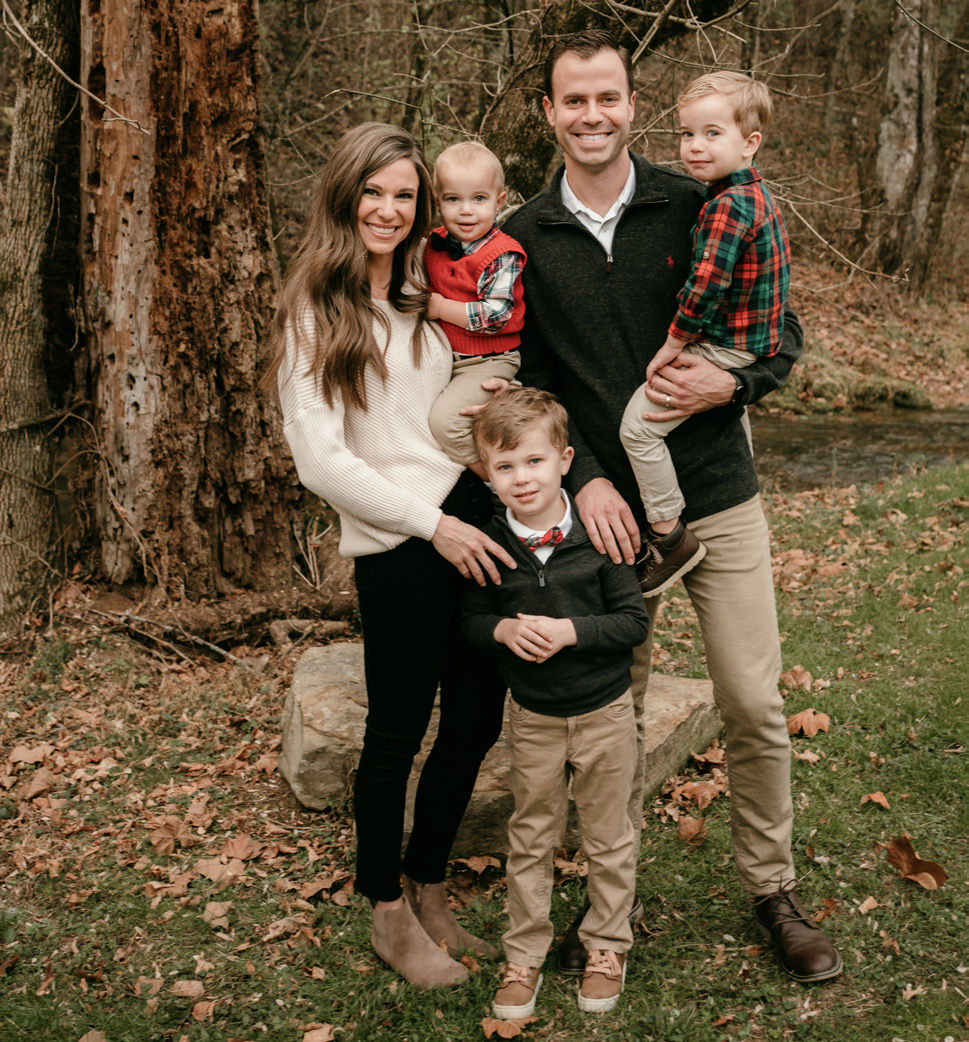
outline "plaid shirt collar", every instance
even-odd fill
[[[462,249],[465,255],[470,255],[476,252],[494,239],[499,230],[497,222],[495,222],[489,232],[477,240],[470,243],[466,243],[452,235],[450,232],[446,232],[445,238],[448,243],[454,246]]]
[[[751,165],[733,172],[722,179],[710,184],[707,190],[707,198],[711,198],[729,188],[754,183],[762,180],[763,176],[756,164],[752,163]]]

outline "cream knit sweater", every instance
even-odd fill
[[[376,301],[391,325],[384,357],[389,371],[385,382],[370,371],[366,374],[367,411],[345,406],[339,399],[330,407],[323,398],[318,380],[307,374],[307,360],[298,352],[291,328],[287,336],[287,356],[279,374],[279,389],[286,437],[302,483],[337,510],[341,521],[340,555],[352,557],[376,553],[395,547],[413,535],[430,540],[442,516],[440,505],[464,469],[450,460],[432,436],[427,422],[431,407],[450,379],[452,353],[435,323],[426,323],[421,364],[413,366],[411,342],[416,317],[398,314],[386,301]],[[376,321],[373,330],[379,345],[386,334]],[[313,324],[308,310],[298,320]]]

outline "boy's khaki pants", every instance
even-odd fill
[[[514,350],[502,354],[481,356],[456,356],[452,364],[451,380],[432,407],[429,423],[432,434],[453,461],[467,466],[478,461],[479,457],[471,432],[473,416],[460,414],[460,408],[488,404],[494,393],[482,389],[481,383],[494,377],[509,381],[515,380],[520,364],[520,351]]]
[[[624,954],[633,944],[628,915],[633,904],[639,833],[634,831],[626,811],[637,759],[637,739],[632,694],[628,689],[619,699],[593,712],[573,717],[553,717],[531,712],[511,701],[509,712],[509,741],[511,756],[511,785],[516,807],[509,824],[510,849],[507,864],[509,927],[502,940],[507,961],[527,967],[541,967],[555,934],[549,917],[554,881],[553,854],[562,841],[568,807],[568,782],[571,777],[582,847],[589,861],[588,894],[591,906],[578,933],[587,950],[608,949]]]

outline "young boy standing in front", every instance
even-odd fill
[[[630,684],[631,648],[645,640],[649,622],[632,566],[614,563],[596,551],[560,482],[572,459],[566,412],[550,393],[532,388],[513,388],[496,397],[476,416],[473,431],[480,457],[506,511],[484,530],[510,550],[519,565],[513,570],[500,565],[502,585],[465,584],[461,627],[467,639],[499,654],[499,668],[511,691],[509,741],[515,810],[509,823],[508,890],[509,928],[502,938],[508,965],[492,1007],[496,1018],[515,1019],[531,1015],[542,979],[541,968],[553,937],[550,909],[553,883],[553,853],[562,840],[568,806],[567,787],[570,775],[582,846],[589,859],[589,906],[579,934],[589,954],[577,1002],[584,1012],[603,1012],[615,1007],[624,984],[626,955],[633,942],[628,912],[635,899],[636,838],[626,811],[638,749]]]
[[[486,404],[492,394],[480,386],[488,378],[514,379],[521,359],[518,350],[524,315],[523,293],[520,278],[527,257],[519,244],[498,229],[495,218],[506,200],[502,167],[496,156],[481,143],[467,141],[445,148],[433,167],[433,188],[444,226],[432,231],[424,255],[431,291],[428,315],[439,322],[450,343],[453,355],[452,379],[430,413],[431,432],[453,460],[471,468],[480,477],[485,477],[470,432],[472,417],[461,415],[461,407]]]
[[[660,593],[701,560],[707,551],[679,517],[685,504],[664,438],[684,420],[646,421],[642,413],[655,410],[643,393],[656,370],[675,363],[683,350],[702,356],[722,369],[738,369],[777,352],[783,329],[783,312],[790,276],[790,250],[784,222],[753,160],[772,117],[772,104],[767,86],[737,72],[719,71],[696,78],[678,98],[681,135],[680,156],[690,173],[708,184],[707,197],[694,228],[693,271],[678,297],[679,306],[666,340],[646,369],[646,383],[632,395],[621,422],[620,435],[636,477],[649,524],[644,540],[644,557],[636,564],[644,594]]]

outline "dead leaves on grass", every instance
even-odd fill
[[[486,1017],[480,1022],[486,1039],[490,1039],[494,1036],[506,1039],[513,1038],[524,1034],[524,1029],[527,1025],[536,1021],[537,1017],[529,1017],[516,1020],[502,1020]]]
[[[902,877],[911,881],[928,890],[936,890],[948,878],[946,870],[936,863],[919,858],[913,846],[911,837],[907,834],[888,842],[886,849],[887,859],[898,868]]]
[[[817,711],[813,707],[787,717],[787,730],[790,735],[802,734],[808,737],[815,737],[819,731],[829,732],[830,718],[827,714]]]

